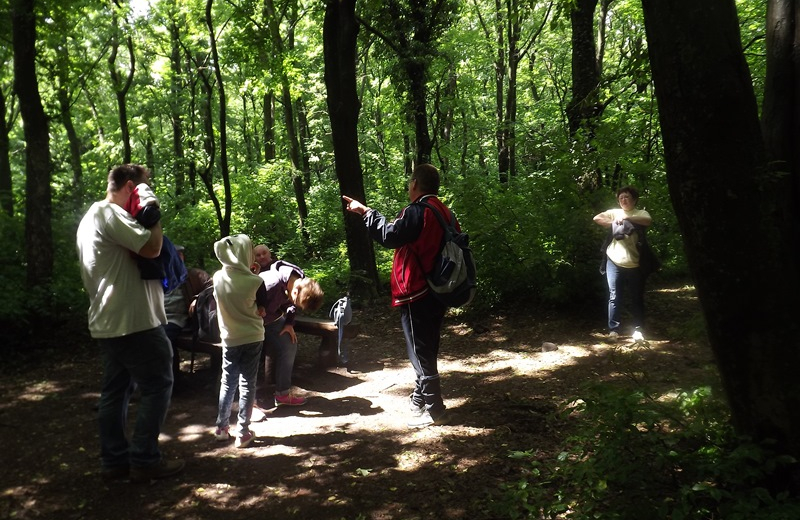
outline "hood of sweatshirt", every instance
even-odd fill
[[[226,237],[214,243],[214,252],[223,267],[226,271],[235,271],[252,275],[250,268],[255,261],[255,256],[251,239],[246,235],[240,234]]]

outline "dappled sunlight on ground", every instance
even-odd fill
[[[697,315],[695,291],[688,287],[653,290],[655,325],[642,346],[625,339],[615,344],[608,343],[600,319],[537,313],[490,316],[449,315],[445,320],[440,357],[443,393],[452,422],[419,430],[407,428],[414,373],[407,360],[397,313],[385,308],[354,313],[362,333],[349,343],[351,366],[321,370],[316,366],[319,339],[301,335],[292,391],[309,399],[304,407],[273,407],[271,385],[259,380],[258,403],[265,411],[265,420],[250,425],[258,437],[248,449],[238,449],[230,442],[217,443],[212,434],[216,417],[218,376],[205,355],[197,355],[192,373],[187,355],[160,441],[165,455],[187,460],[185,473],[151,486],[103,483],[98,476],[98,443],[94,408],[98,399],[100,371],[94,350],[73,354],[68,362],[56,360],[29,373],[9,374],[0,381],[0,434],[7,470],[0,478],[0,518],[165,518],[190,520],[231,518],[340,518],[364,520],[493,518],[483,515],[488,498],[497,492],[501,483],[517,479],[519,466],[509,460],[509,452],[535,450],[539,457],[557,456],[570,425],[557,413],[579,399],[583,385],[599,382],[622,383],[646,373],[655,394],[674,399],[686,379],[709,381],[710,352],[675,333],[684,331],[686,320]],[[38,430],[35,444],[16,432],[17,417],[46,418],[47,427]],[[541,351],[544,342],[555,344],[556,350]],[[137,403],[134,397],[129,418],[134,421]]]

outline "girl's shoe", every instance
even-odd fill
[[[236,448],[245,448],[250,445],[255,438],[255,434],[249,430],[241,434],[236,438],[235,445]]]
[[[301,397],[295,397],[291,393],[284,395],[275,395],[275,406],[301,406],[306,403],[306,399]]]

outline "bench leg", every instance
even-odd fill
[[[327,335],[329,336],[323,336],[320,345],[318,363],[321,368],[329,368],[338,366],[338,352],[337,339],[333,336]]]

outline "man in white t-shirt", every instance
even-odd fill
[[[106,199],[93,204],[82,219],[77,231],[77,246],[82,279],[89,300],[88,323],[91,336],[96,339],[100,347],[104,371],[98,413],[101,447],[102,476],[108,481],[129,478],[134,482],[142,482],[174,475],[184,468],[184,460],[167,461],[160,455],[158,439],[169,405],[173,382],[171,345],[161,326],[166,323],[163,288],[160,280],[142,280],[135,256],[157,258],[161,252],[163,237],[160,222],[146,229],[123,207],[135,191],[140,198],[155,197],[148,183],[150,172],[140,165],[128,164],[113,168],[109,173]],[[141,393],[134,429],[130,441],[126,435],[126,420],[131,393],[137,385]]]

